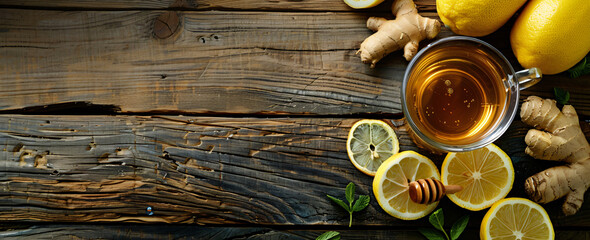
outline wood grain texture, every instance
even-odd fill
[[[351,12],[331,13],[217,11],[179,12],[181,21],[178,33],[167,39],[156,39],[153,33],[154,20],[165,11],[61,11],[0,9],[0,100],[0,109],[12,109],[58,103],[79,101],[118,106],[122,112],[181,111],[191,113],[213,112],[234,113],[251,113],[270,112],[324,114],[372,113],[376,112],[397,113],[401,111],[399,90],[407,63],[399,52],[392,53],[373,69],[362,63],[354,54],[361,41],[372,33],[365,26],[365,20],[372,14]],[[590,115],[589,75],[573,81],[559,75],[547,77],[538,85],[523,93],[550,97],[555,83],[572,93],[572,102],[582,115]],[[489,39],[509,54],[508,37]],[[443,30],[439,37],[453,35],[447,30]],[[425,15],[435,17],[434,12]]]
[[[205,10],[217,9],[218,10],[254,10],[309,11],[375,11],[388,12],[393,0],[387,0],[376,7],[370,9],[358,10],[353,9],[345,4],[342,0],[301,0],[297,1],[281,0],[266,1],[252,0],[244,0],[240,1],[230,0],[172,0],[158,1],[150,0],[146,1],[132,0],[117,1],[109,0],[91,1],[93,0],[56,0],[52,1],[32,0],[12,1],[4,0],[0,0],[0,5],[11,7],[47,8],[68,9],[74,8],[79,9],[125,9],[129,10],[138,9],[164,9]],[[414,0],[419,11],[436,11],[435,0]]]
[[[373,76],[377,72],[362,64],[354,55],[355,48],[370,32],[364,25],[366,16],[359,14],[228,12],[215,12],[181,13],[182,29],[174,39],[158,40],[153,37],[152,29],[153,21],[162,11],[69,12],[21,10],[0,10],[1,77],[0,106],[5,109],[72,101],[87,101],[97,104],[120,105],[123,111],[184,110],[192,112],[259,112],[263,111],[286,112],[346,113],[351,112],[399,111],[399,92],[400,80],[386,80],[384,76],[393,75],[400,76],[403,71],[401,56],[397,66],[381,72],[381,77]]]
[[[62,117],[2,116],[0,123],[0,145],[4,147],[0,154],[2,173],[0,177],[0,220],[43,221],[163,222],[172,223],[224,224],[233,223],[274,224],[331,224],[348,221],[344,211],[333,215],[334,207],[325,196],[326,193],[338,196],[343,194],[342,189],[350,181],[358,182],[358,192],[369,194],[370,177],[360,174],[350,165],[344,146],[347,130],[355,120],[327,119],[239,119],[168,117]],[[365,223],[376,217],[389,220],[381,224],[405,223],[393,220],[378,210],[375,202],[365,216]],[[146,207],[154,208],[154,216],[146,215]]]
[[[417,230],[387,229],[374,228],[366,229],[357,228],[355,229],[333,228],[309,230],[300,229],[296,226],[285,228],[253,227],[207,227],[187,225],[165,225],[161,224],[145,225],[136,224],[116,225],[77,224],[17,225],[0,226],[0,237],[6,240],[21,239],[25,238],[30,239],[132,239],[214,239],[218,240],[231,239],[254,239],[275,240],[291,239],[296,240],[313,239],[327,231],[338,231],[343,239],[349,240],[380,239],[394,240],[398,239],[407,240],[421,240],[425,239]],[[576,240],[590,240],[590,233],[584,231],[562,230],[557,229],[556,234],[556,239],[565,240],[569,239]],[[479,235],[479,228],[467,228],[460,239],[477,239]]]
[[[0,221],[133,222],[148,223],[245,224],[278,225],[341,225],[347,223],[348,215],[327,199],[325,194],[344,198],[344,187],[349,182],[356,182],[358,194],[371,194],[372,178],[356,170],[349,161],[345,149],[346,136],[355,119],[297,118],[258,119],[247,118],[117,116],[33,116],[11,115],[0,118]],[[523,137],[528,128],[518,121],[498,143],[514,159],[518,177],[510,196],[525,196],[522,187],[525,176],[529,176],[547,166],[524,155]],[[367,210],[356,214],[354,224],[378,226],[428,226],[427,220],[405,221],[395,219],[384,213],[373,199]],[[590,227],[590,204],[584,204],[579,213],[572,217],[560,216],[560,200],[546,206],[556,227]],[[485,212],[471,213],[443,199],[440,205],[455,220],[464,214],[471,214],[475,228]],[[402,150],[414,150],[426,154],[440,166],[443,157],[425,153],[414,146],[402,128],[397,128]],[[147,215],[146,207],[152,207],[154,215]]]
[[[373,9],[352,10],[340,0],[263,1],[197,0],[136,1],[40,0],[0,1],[0,111],[14,109],[27,114],[57,114],[49,116],[14,115],[4,111],[0,118],[0,239],[83,239],[94,238],[117,239],[312,239],[327,230],[339,230],[345,239],[423,239],[415,229],[430,226],[427,220],[401,221],[386,215],[373,199],[366,211],[355,213],[353,229],[345,228],[349,215],[327,199],[325,193],[344,198],[343,188],[349,182],[357,183],[357,193],[372,195],[372,179],[356,170],[349,161],[344,146],[348,128],[357,120],[346,114],[400,113],[399,89],[407,63],[397,51],[381,61],[375,70],[367,67],[354,54],[362,40],[372,33],[365,27],[366,18],[375,15],[389,17],[390,0]],[[507,133],[496,142],[513,160],[517,176],[510,197],[524,197],[523,182],[529,176],[555,164],[532,159],[524,153],[524,137],[529,127],[516,120]],[[563,74],[545,77],[541,83],[521,93],[521,100],[528,95],[552,96],[553,86],[570,90],[572,103],[584,120],[590,118],[590,76],[572,80]],[[586,203],[577,215],[565,218],[560,211],[562,200],[545,205],[556,228],[557,239],[590,239],[590,203]],[[470,213],[471,220],[464,238],[475,240],[484,211],[469,213],[443,198],[440,205],[445,211],[448,223]],[[155,19],[173,11],[180,19],[178,30],[169,37],[158,39],[154,33]],[[518,70],[518,63],[512,54],[508,39],[511,22],[484,39],[500,49]],[[264,113],[273,118],[246,118],[149,116],[161,112],[172,113],[243,114]],[[440,166],[443,156],[429,154],[412,144],[401,121],[396,120],[402,150],[415,150],[428,156]],[[436,18],[435,0],[415,0],[421,15]],[[336,115],[350,118],[277,118],[276,113]],[[64,114],[110,114],[114,112],[139,113],[146,116],[56,116]],[[586,138],[590,137],[590,125],[583,122]],[[438,38],[454,35],[445,28]],[[147,206],[153,208],[153,216],[146,211]]]

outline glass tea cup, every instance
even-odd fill
[[[410,129],[410,135],[418,145],[437,152],[452,152],[469,151],[483,147],[498,139],[508,128],[515,116],[518,109],[519,91],[529,87],[540,81],[542,75],[539,69],[531,68],[516,72],[502,53],[488,43],[475,38],[460,36],[454,36],[438,40],[419,51],[407,67],[402,86],[402,109]]]

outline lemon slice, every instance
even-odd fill
[[[394,217],[406,220],[414,220],[425,216],[434,210],[439,202],[428,204],[419,204],[410,200],[409,190],[409,183],[418,179],[431,178],[440,180],[440,175],[438,169],[430,159],[413,151],[405,151],[392,156],[380,166],[373,181],[373,191],[376,199],[383,210]]]
[[[496,202],[488,211],[481,222],[480,235],[481,239],[512,239],[533,240],[554,239],[555,236],[551,221],[546,211],[539,205],[527,199],[521,198],[509,198]]]
[[[396,135],[393,129],[386,123],[382,121],[365,119],[357,122],[351,127],[347,141],[347,150],[349,158],[355,167],[367,175],[374,176],[381,163],[383,162],[391,156],[399,152],[399,143]]]
[[[349,6],[356,9],[368,8],[373,7],[379,4],[385,0],[344,0],[345,3]]]
[[[514,179],[514,171],[511,160],[500,148],[493,144],[487,146],[473,151],[457,153],[448,153],[442,165],[441,170],[442,174],[441,178],[444,185],[459,185],[463,187],[463,190],[453,194],[448,194],[449,199],[459,206],[474,211],[482,210],[490,206],[499,200],[503,199],[510,191],[512,187]]]

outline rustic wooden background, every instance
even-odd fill
[[[363,39],[372,34],[364,25],[369,16],[391,17],[389,0],[374,9],[352,10],[340,0],[289,0],[105,1],[64,0],[50,1],[0,1],[0,164],[0,238],[113,238],[312,239],[328,230],[339,230],[345,239],[385,238],[392,239],[422,239],[416,228],[429,225],[427,220],[401,221],[386,215],[374,200],[365,211],[356,214],[353,228],[347,228],[348,215],[327,199],[324,194],[343,196],[343,188],[351,181],[357,184],[359,193],[372,195],[370,178],[357,171],[348,160],[345,144],[349,127],[360,118],[401,119],[400,86],[407,63],[399,52],[392,53],[371,70],[354,55]],[[522,98],[532,94],[552,98],[554,86],[571,92],[571,103],[579,112],[586,136],[590,138],[590,76],[572,79],[565,74],[546,76],[539,84],[522,92]],[[517,119],[506,134],[496,143],[512,157],[517,173],[512,196],[524,196],[522,186],[525,178],[551,165],[537,162],[524,154],[524,136],[529,128]],[[585,204],[578,214],[566,218],[559,211],[561,202],[546,205],[560,239],[590,239],[590,204]],[[469,212],[444,199],[441,203],[449,223],[465,214],[472,215],[465,239],[477,238],[481,219],[486,211]],[[511,52],[508,37],[512,20],[503,28],[484,39],[505,53],[516,69],[520,67]],[[415,150],[425,154],[410,141],[400,120],[395,120],[402,150]],[[437,18],[435,0],[417,0],[421,15]],[[439,165],[443,157],[428,154]],[[444,28],[439,37],[454,35]],[[146,214],[146,207],[153,208],[153,215]]]

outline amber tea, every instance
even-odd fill
[[[480,140],[498,124],[503,117],[507,99],[507,75],[492,54],[474,43],[452,46],[434,47],[428,52],[421,56],[421,60],[414,67],[409,77],[411,79],[406,89],[406,105],[417,127],[424,135],[445,144],[468,144]]]

